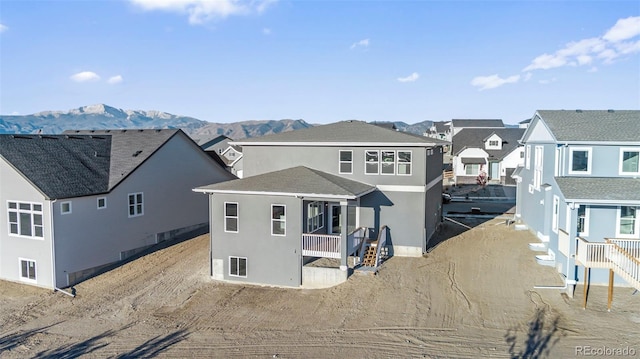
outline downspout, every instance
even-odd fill
[[[54,204],[58,199],[53,199],[55,200],[50,201],[50,227],[51,249],[52,275],[52,281],[54,292],[57,291],[72,297],[75,297],[75,294],[65,291],[61,289],[56,286],[56,271],[55,258],[54,223],[53,219],[54,215]]]

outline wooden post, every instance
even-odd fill
[[[614,277],[614,273],[612,269],[610,269],[609,274],[609,278],[608,297],[608,311],[610,311],[613,297],[613,291]]]
[[[590,280],[589,276],[590,272],[589,268],[585,265],[584,274],[584,279],[583,298],[583,309],[586,309],[587,304],[587,300],[588,288]]]

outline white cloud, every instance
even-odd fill
[[[537,57],[526,67],[521,71],[543,70],[567,66],[576,66],[593,65],[594,59],[598,59],[606,64],[609,64],[619,57],[636,53],[640,53],[640,40],[630,40],[640,35],[640,17],[630,17],[623,19],[619,19],[614,26],[610,29],[601,37],[595,37],[567,43],[564,47],[552,54],[544,54]]]
[[[520,75],[515,75],[505,78],[501,78],[496,74],[488,76],[480,76],[476,77],[471,81],[471,85],[476,87],[480,87],[481,92],[483,90],[496,88],[509,83],[517,83],[520,79]]]
[[[549,84],[558,80],[554,77],[555,78],[550,79],[540,80],[538,81],[539,83],[544,85]]]
[[[402,82],[415,82],[420,76],[417,72],[413,72],[412,74],[406,77],[397,78],[397,81]]]
[[[107,83],[112,84],[118,84],[122,82],[123,81],[123,77],[120,75],[110,77],[107,81]]]
[[[630,17],[623,19],[619,19],[613,27],[607,31],[603,38],[604,39],[611,42],[616,42],[629,39],[634,37],[640,35],[640,16],[636,17]]]
[[[598,68],[594,66],[595,67],[591,67],[587,72],[594,73],[592,72],[597,72],[598,70]]]
[[[94,72],[88,71],[83,71],[70,76],[70,79],[76,82],[85,82],[96,81],[100,80],[100,76]]]
[[[530,72],[526,72],[524,76],[523,81],[529,81],[532,77],[532,73]]]
[[[262,33],[266,35],[270,35],[272,32],[273,31],[269,28],[263,28],[262,31]]]
[[[146,11],[152,11],[156,10],[179,13],[188,15],[190,24],[202,24],[214,19],[222,19],[234,15],[245,15],[253,13],[262,13],[272,4],[277,0],[129,0],[130,2]]]
[[[358,47],[362,47],[366,48],[369,46],[370,40],[367,38],[354,43],[349,47],[352,49],[354,49]]]
[[[8,31],[8,27],[2,24],[0,24],[0,33],[2,33],[6,31],[7,29]]]

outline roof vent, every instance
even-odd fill
[[[143,129],[139,129],[138,132],[142,132],[145,130]]]
[[[161,129],[156,129],[155,132],[159,133],[160,131],[161,133]]]
[[[124,129],[120,131],[122,132],[123,133],[124,133],[128,130]]]
[[[105,130],[105,133],[110,133],[111,130]]]
[[[142,153],[142,152],[143,151],[139,150],[137,151],[131,156],[135,157],[139,156],[138,155]]]
[[[608,109],[607,112],[609,113],[613,113],[616,112],[612,109]]]
[[[581,109],[577,109],[576,112],[577,113],[582,113],[583,111]]]

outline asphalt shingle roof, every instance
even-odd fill
[[[500,160],[517,148],[520,140],[525,132],[525,128],[476,128],[472,129],[466,128],[457,133],[452,139],[452,154],[457,155],[466,148],[480,148],[482,149],[495,159]],[[484,140],[496,133],[503,141],[501,150],[491,150],[485,149]]]
[[[486,127],[495,128],[499,128],[504,127],[504,122],[500,119],[452,119],[452,126],[458,128],[465,128],[463,127],[471,128]]]
[[[62,135],[0,135],[0,155],[46,196],[52,199],[78,197],[109,192],[131,173],[180,130],[96,130],[94,131],[67,131]]]
[[[585,200],[614,201],[636,201],[640,202],[640,179],[619,177],[610,178],[594,177],[556,177],[555,180],[564,196],[567,200],[577,200],[581,199]]]
[[[245,178],[223,182],[198,188],[197,191],[208,192],[231,192],[236,193],[249,192],[253,193],[260,192],[267,194],[272,193],[285,193],[320,197],[324,195],[337,196],[347,198],[355,198],[375,190],[375,187],[370,185],[303,166],[291,168],[262,174]]]
[[[640,142],[640,111],[636,110],[539,110],[537,112],[549,128],[558,141],[593,141],[616,142]]]
[[[275,134],[238,140],[234,142],[240,145],[249,145],[257,143],[271,143],[286,142],[307,143],[311,144],[316,143],[354,144],[363,143],[396,143],[400,145],[404,143],[420,144],[426,146],[441,145],[449,143],[447,142],[432,138],[394,130],[361,121],[354,121],[345,121]]]

